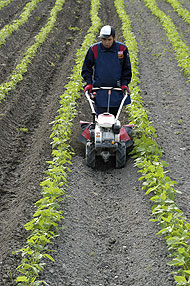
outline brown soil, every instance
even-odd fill
[[[73,158],[72,172],[68,177],[70,188],[67,193],[71,196],[63,204],[65,219],[60,235],[53,244],[55,263],[48,262],[41,277],[52,286],[90,286],[122,285],[137,286],[175,286],[173,276],[169,273],[172,269],[167,266],[168,252],[164,239],[154,236],[159,230],[158,226],[149,221],[152,204],[142,191],[133,159],[129,157],[125,168],[117,170],[112,163],[105,165],[100,161],[96,170],[91,170],[85,165],[84,148],[77,140],[80,131],[79,120],[90,120],[90,111],[85,98],[81,97],[78,101],[78,113],[73,123],[72,142],[76,154]],[[54,119],[59,108],[59,99],[69,78],[77,49],[79,48],[90,25],[90,4],[88,0],[78,1],[65,1],[62,12],[60,12],[56,26],[36,55],[22,81],[0,106],[0,181],[1,197],[0,210],[0,229],[1,233],[0,244],[0,286],[12,285],[10,277],[15,275],[15,269],[20,260],[19,256],[11,255],[12,251],[21,248],[25,243],[27,235],[23,225],[30,220],[34,211],[34,202],[40,198],[40,185],[47,167],[46,161],[51,158],[51,148],[50,141],[51,127],[49,123]],[[131,19],[132,28],[139,46],[140,85],[145,106],[150,111],[149,116],[158,133],[158,142],[164,150],[164,158],[170,165],[170,176],[178,182],[178,187],[183,193],[177,199],[179,206],[189,218],[190,207],[189,190],[190,131],[188,127],[190,104],[189,90],[190,85],[178,66],[174,52],[159,22],[144,5],[143,0],[125,1],[127,6],[126,10]],[[5,80],[24,51],[33,42],[33,38],[47,20],[51,8],[56,1],[47,1],[40,3],[27,25],[15,32],[0,50],[0,61],[1,81]],[[118,40],[122,42],[121,23],[114,8],[113,0],[102,1],[99,15],[103,24],[110,24],[116,27]],[[159,7],[170,15],[189,45],[190,27],[181,20],[164,1],[158,1]],[[18,3],[25,2],[16,0],[10,5],[11,9],[5,8],[0,12],[1,18],[0,24],[5,25],[22,11]],[[80,30],[70,30],[69,26],[77,26]],[[19,130],[24,127],[28,129],[27,134]],[[126,121],[126,114],[122,113],[122,121]],[[184,5],[188,8],[188,1],[184,1]],[[40,21],[36,20],[39,15]]]

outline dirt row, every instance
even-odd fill
[[[49,261],[41,277],[52,286],[115,286],[125,285],[174,286],[175,282],[168,266],[168,252],[164,239],[154,235],[159,231],[159,227],[149,221],[152,204],[144,194],[138,181],[139,174],[134,166],[134,160],[129,157],[125,168],[116,170],[112,162],[105,166],[100,160],[96,170],[91,170],[86,166],[84,156],[84,147],[78,143],[77,138],[80,133],[79,120],[91,120],[90,110],[83,96],[78,101],[78,113],[73,123],[72,145],[76,153],[72,160],[72,173],[68,176],[69,184],[68,197],[62,206],[65,216],[60,235],[53,243],[55,264]],[[56,27],[38,53],[23,80],[14,92],[10,93],[5,103],[0,105],[0,155],[2,159],[0,164],[0,186],[1,190],[0,227],[1,234],[0,251],[1,262],[0,285],[14,285],[9,277],[15,276],[15,267],[21,257],[11,255],[11,251],[23,247],[27,234],[23,227],[24,223],[31,219],[34,209],[33,203],[40,197],[40,183],[47,168],[46,162],[51,156],[51,150],[49,136],[51,132],[50,122],[55,118],[59,105],[59,98],[63,91],[64,85],[68,82],[76,51],[80,46],[90,25],[89,12],[91,4],[87,1],[66,1],[57,23]],[[127,6],[126,11],[131,19],[132,28],[138,42],[139,54],[140,85],[145,106],[150,111],[149,116],[158,133],[158,142],[164,150],[164,159],[170,163],[171,177],[178,182],[178,187],[183,193],[177,200],[181,209],[189,216],[188,186],[189,182],[189,132],[188,128],[189,110],[189,84],[178,66],[173,50],[159,22],[144,5],[143,0],[125,1]],[[110,24],[116,27],[118,41],[123,41],[120,22],[114,7],[113,0],[102,1],[99,16],[104,24]],[[180,23],[180,32],[189,31],[187,26],[170,10],[175,23]],[[43,4],[37,10],[38,15],[45,14]],[[31,22],[31,35],[39,26]],[[164,1],[158,1],[160,9],[166,9]],[[121,120],[127,123],[127,114],[123,112]],[[77,26],[81,30],[71,31],[68,26]],[[25,133],[18,130],[22,127],[27,127],[29,131]],[[187,6],[189,1],[183,1]],[[16,39],[16,34],[10,40]],[[6,20],[8,15],[3,15]]]
[[[166,246],[162,239],[154,236],[160,229],[153,224],[149,222],[151,210],[151,204],[142,192],[140,184],[138,181],[137,169],[133,166],[134,163],[132,159],[128,159],[126,167],[120,170],[115,170],[114,165],[104,166],[100,165],[97,170],[90,170],[85,164],[85,160],[80,156],[73,157],[73,161],[72,173],[70,177],[68,194],[70,198],[66,199],[63,206],[65,217],[64,225],[59,237],[55,242],[53,246],[55,263],[49,262],[41,278],[43,278],[50,286],[63,286],[76,285],[85,286],[90,285],[94,286],[135,285],[141,286],[150,285],[174,286],[173,278],[167,265],[167,251]]]

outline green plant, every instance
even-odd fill
[[[23,132],[24,133],[28,133],[28,128],[26,127],[21,127],[23,128],[19,128],[16,130]]]
[[[70,26],[69,29],[69,30],[74,31],[76,31],[81,30],[77,27],[74,27]]]
[[[177,123],[180,125],[184,122],[183,121],[182,119],[179,119]]]

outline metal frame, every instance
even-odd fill
[[[130,93],[126,92],[120,104],[120,106],[118,110],[117,114],[115,118],[115,121],[117,121],[121,112],[122,109],[125,101],[129,95],[129,94]],[[86,90],[85,94],[87,98],[87,99],[89,102],[92,112],[92,113],[95,117],[96,114],[93,101],[90,97],[88,90],[87,92]],[[122,91],[122,89],[121,88],[105,87],[100,87],[98,88],[93,88],[93,91],[100,90],[100,89],[107,90],[113,90]],[[108,105],[109,108],[110,97],[110,93],[109,92],[108,102],[109,100]]]

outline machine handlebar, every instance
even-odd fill
[[[94,107],[94,102],[92,98],[91,97],[91,92],[90,94],[88,90],[87,92],[86,90],[85,95],[87,98],[89,102],[92,112],[92,114],[96,114]],[[127,89],[122,100],[116,116],[116,120],[117,120],[119,116],[124,103],[127,98],[130,94],[130,92],[128,92]],[[91,90],[93,91],[100,90],[100,89],[107,90],[113,90],[122,91],[122,89],[121,88],[107,87],[95,87]]]
[[[101,90],[99,89],[106,90],[111,90],[122,91],[122,89],[118,87],[93,87],[92,91]],[[130,95],[130,91],[127,91],[127,89],[125,94],[128,93],[126,94]]]

